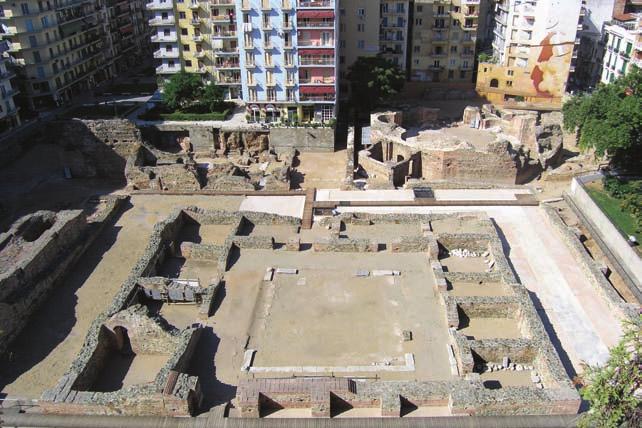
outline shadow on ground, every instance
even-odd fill
[[[43,360],[66,339],[78,321],[76,317],[76,308],[78,301],[77,292],[101,261],[104,253],[108,251],[117,240],[121,227],[115,225],[115,218],[88,249],[77,264],[71,269],[71,273],[60,279],[50,295],[34,315],[4,355],[0,356],[0,391],[31,369]],[[121,213],[129,209],[132,205],[128,205]]]

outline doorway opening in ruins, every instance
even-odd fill
[[[121,326],[115,326],[114,330],[116,341],[116,350],[123,355],[133,355],[134,353],[131,344],[127,329]]]

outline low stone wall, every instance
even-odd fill
[[[433,236],[424,237],[408,236],[404,237],[400,237],[392,241],[390,245],[390,249],[392,253],[413,252],[419,252],[434,253],[437,243]]]
[[[377,252],[379,248],[379,243],[364,238],[362,239],[336,238],[319,238],[314,241],[312,245],[314,252],[321,252]]]
[[[143,313],[146,309],[135,305],[139,300],[140,289],[137,284],[138,278],[155,275],[160,262],[172,249],[186,218],[183,210],[177,209],[164,221],[155,225],[147,247],[116,295],[111,305],[93,321],[82,348],[68,370],[55,387],[43,393],[41,404],[44,412],[72,414],[106,414],[188,416],[193,413],[200,399],[200,389],[197,378],[186,374],[189,360],[194,352],[201,328],[189,328],[179,332],[157,316],[153,320]],[[153,385],[148,384],[136,385],[113,392],[91,392],[91,385],[115,346],[114,334],[110,329],[124,323],[129,326],[128,331],[140,331],[141,337],[132,340],[132,346],[138,346],[136,340],[146,344],[140,352],[167,352],[170,356],[168,362],[157,375]],[[208,297],[199,310],[209,311],[213,297],[220,282],[216,281],[213,288],[208,291]],[[156,331],[155,339],[145,341],[146,334]]]
[[[272,127],[270,130],[270,136],[271,146],[278,152],[293,148],[301,152],[330,152],[334,151],[335,143],[335,132],[334,128],[321,127],[317,128],[309,128],[297,127],[299,128]]]

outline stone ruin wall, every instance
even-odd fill
[[[458,214],[457,218],[469,220],[473,217],[483,226],[478,234],[435,234],[430,225],[431,221],[453,218],[448,214],[398,214],[394,215],[351,213],[322,219],[322,225],[330,227],[332,238],[315,242],[314,251],[375,251],[376,240],[338,238],[342,223],[364,225],[382,223],[409,223],[422,225],[423,236],[403,237],[393,240],[389,247],[394,251],[425,252],[432,263],[437,293],[443,301],[447,323],[455,328],[449,330],[460,378],[452,381],[386,381],[356,382],[350,378],[282,379],[242,379],[237,390],[237,402],[242,418],[259,418],[262,410],[277,406],[281,408],[310,408],[312,417],[331,417],[333,406],[342,401],[355,408],[380,408],[382,416],[399,417],[405,404],[417,406],[448,406],[454,415],[549,414],[576,414],[581,400],[571,384],[525,287],[518,283],[504,255],[501,243],[492,223],[485,214],[469,213]],[[508,356],[511,362],[532,365],[539,374],[544,388],[530,387],[516,387],[493,390],[485,388],[477,370],[477,357],[490,361],[501,361]],[[460,307],[478,317],[513,317],[518,321],[523,337],[518,339],[495,339],[469,340],[456,330]],[[476,251],[488,251],[497,268],[491,272],[444,272],[438,259],[440,248],[464,248]],[[448,294],[446,280],[477,281],[500,281],[511,294],[499,297],[455,297]],[[321,242],[322,248],[315,248]]]
[[[371,178],[368,183],[376,186],[399,187],[405,183],[407,177],[418,178],[432,182],[451,180],[482,182],[501,185],[516,184],[529,180],[538,173],[559,161],[562,147],[562,134],[559,125],[543,116],[542,124],[538,125],[539,119],[538,114],[534,112],[519,114],[511,112],[497,112],[488,105],[483,108],[469,107],[465,109],[462,122],[477,126],[481,129],[501,128],[501,132],[516,139],[519,143],[515,148],[507,141],[496,141],[489,144],[486,150],[466,149],[451,149],[417,150],[405,144],[405,126],[412,124],[419,125],[436,121],[439,113],[430,109],[412,109],[407,112],[397,111],[371,114],[372,149],[359,152],[359,162]],[[384,163],[377,159],[393,159]],[[399,160],[398,155],[403,156],[403,161]]]
[[[51,143],[50,136],[55,135],[55,143],[65,148],[63,163],[69,167],[72,177],[90,178],[95,177],[126,181],[131,190],[182,191],[199,191],[203,189],[218,191],[256,191],[263,175],[258,171],[248,174],[242,170],[243,166],[278,160],[284,166],[265,176],[264,189],[274,191],[288,191],[294,149],[285,148],[275,155],[270,146],[270,131],[244,126],[228,129],[218,129],[199,126],[171,127],[143,127],[139,129],[133,122],[123,119],[87,120],[72,119],[52,121],[49,125],[51,132],[41,134],[35,142]],[[200,171],[193,159],[198,154],[209,157],[225,158],[235,155],[228,164],[215,164],[216,168],[208,173]],[[154,145],[149,145],[146,141],[155,141]]]
[[[147,279],[154,281],[164,258],[181,252],[181,247],[176,242],[178,234],[187,221],[196,221],[202,224],[226,224],[234,225],[225,243],[212,252],[209,259],[218,265],[219,272],[223,272],[229,260],[231,249],[238,244],[253,248],[263,248],[269,244],[272,249],[274,238],[262,236],[237,236],[246,221],[256,224],[286,224],[300,227],[301,219],[264,213],[205,210],[194,207],[176,209],[168,218],[156,224],[144,253],[138,261],[114,298],[111,305],[93,321],[82,348],[70,368],[54,387],[43,394],[41,406],[46,413],[68,414],[139,415],[170,416],[189,416],[194,414],[201,399],[198,378],[187,374],[188,368],[202,331],[201,327],[188,328],[177,332],[167,328],[147,316],[145,308],[141,306],[142,292],[139,284]],[[110,356],[116,350],[114,327],[124,325],[139,338],[132,340],[132,346],[138,346],[150,337],[149,343],[143,345],[146,351],[171,354],[169,360],[157,375],[153,384],[136,385],[112,392],[91,391],[92,386]],[[205,318],[211,316],[212,306],[217,291],[222,285],[220,274],[209,286],[200,307],[196,308],[196,313]]]
[[[105,197],[105,206],[97,213],[88,218],[82,210],[64,211],[56,212],[40,211],[19,219],[8,232],[0,235],[0,260],[7,265],[0,277],[0,354],[10,349],[10,344],[20,333],[31,317],[46,300],[48,296],[75,264],[104,228],[120,211],[126,200],[125,197]],[[24,231],[30,222],[51,222],[51,226],[45,230],[32,242],[25,242]],[[23,250],[14,258],[8,259],[2,256],[3,250],[14,252],[17,247]]]

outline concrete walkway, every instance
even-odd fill
[[[407,207],[339,208],[340,212],[415,213],[478,211],[486,211],[497,224],[506,252],[520,280],[530,292],[549,334],[570,374],[583,372],[582,363],[597,364],[605,362],[608,357],[608,348],[616,344],[621,334],[620,320],[613,315],[607,304],[591,287],[566,246],[549,226],[542,210],[538,207]]]
[[[239,209],[241,211],[262,212],[274,214],[291,216],[295,217],[302,218],[305,204],[305,195],[299,196],[247,196],[242,202]]]

